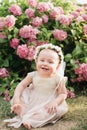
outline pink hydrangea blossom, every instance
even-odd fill
[[[9,76],[9,73],[6,68],[0,68],[0,78],[5,78]]]
[[[12,12],[14,16],[21,15],[22,14],[22,10],[21,9],[18,5],[14,4],[10,6],[8,10],[11,14]]]
[[[50,3],[48,2],[39,2],[38,6],[37,7],[38,11],[42,13],[47,11],[51,10],[52,7]]]
[[[73,15],[74,18],[77,18],[79,16],[80,12],[75,11],[70,14]]]
[[[76,78],[72,78],[69,80],[73,83],[77,82],[77,79]]]
[[[74,17],[73,15],[69,14],[67,15],[69,22],[70,25],[72,21],[73,21]]]
[[[33,18],[32,25],[36,27],[40,27],[42,24],[42,18],[38,17],[34,17],[36,18]]]
[[[5,97],[3,98],[5,102],[6,101],[10,101],[11,100],[10,96]]]
[[[81,22],[85,21],[83,17],[82,16],[78,16],[76,19],[77,22]]]
[[[19,39],[15,38],[13,38],[10,42],[10,46],[15,49],[16,49],[20,42]]]
[[[52,19],[56,19],[58,16],[59,15],[64,14],[63,8],[61,7],[55,7],[51,10],[50,15],[50,16]]]
[[[84,5],[84,10],[87,11],[87,4],[85,7]]]
[[[12,15],[7,15],[9,16],[6,16],[4,24],[6,27],[11,28],[15,25],[16,18]]]
[[[17,54],[20,58],[24,58],[25,59],[27,57],[29,49],[28,51],[28,48],[26,44],[21,44],[23,45],[19,45],[17,48]]]
[[[37,39],[36,46],[45,45],[43,44],[48,44],[48,42],[44,41],[38,41]]]
[[[45,13],[42,17],[43,23],[48,23],[49,18],[47,14],[46,16]]]
[[[87,64],[85,63],[81,63],[83,64],[80,64],[78,68],[75,69],[75,74],[79,76],[78,77],[77,76],[76,81],[80,82],[83,81],[87,81]]]
[[[79,75],[79,76],[80,77],[76,78],[76,82],[80,82],[84,81],[83,77]]]
[[[70,25],[71,21],[71,19],[67,16],[63,14],[59,15],[56,19],[57,20],[62,24],[67,26]]]
[[[0,38],[7,38],[6,34],[1,32],[0,33]]]
[[[35,11],[36,10],[34,10],[30,8],[25,10],[25,14],[26,14],[28,18],[32,18],[35,17],[35,13],[34,15]]]
[[[70,98],[74,98],[75,97],[75,93],[71,90],[67,90],[67,97]]]
[[[22,27],[19,31],[19,35],[23,38],[36,39],[36,36],[39,32],[39,30],[35,28],[30,25],[28,26],[26,25]]]
[[[34,7],[38,6],[37,5],[37,0],[28,0],[28,2],[29,6]]]
[[[80,64],[79,67],[75,69],[75,74],[81,74],[82,72],[82,68]]]
[[[10,101],[10,99],[9,90],[7,88],[4,93],[4,100],[6,101]]]
[[[81,17],[82,15],[83,19],[87,21],[87,14],[82,14]]]
[[[87,34],[87,25],[84,25],[83,27],[83,31],[86,36]]]
[[[56,29],[53,31],[53,34],[54,38],[60,41],[62,41],[66,39],[67,37],[67,33],[65,31]]]
[[[34,59],[35,51],[36,50],[35,46],[29,46],[28,49],[28,54],[26,58],[24,58],[30,61],[32,61]]]
[[[76,10],[76,12],[82,12],[83,10],[83,5],[82,7],[78,6]]]

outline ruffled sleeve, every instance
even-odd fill
[[[29,72],[27,75],[32,79],[35,75],[36,71],[32,71],[34,72]]]
[[[66,83],[68,79],[68,78],[64,76],[62,77],[61,77],[57,85],[56,90],[58,93],[62,93],[67,94]]]

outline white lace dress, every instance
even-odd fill
[[[29,123],[33,128],[40,127],[46,124],[50,123],[54,123],[59,119],[68,111],[68,107],[66,101],[65,101],[57,107],[57,112],[53,114],[51,114],[47,113],[46,108],[45,110],[45,105],[51,101],[52,100],[56,98],[56,90],[64,85],[65,85],[66,80],[65,77],[60,77],[57,75],[54,76],[56,77],[46,78],[42,78],[37,75],[36,76],[36,72],[32,72],[27,74],[32,77],[33,81],[33,82],[30,86],[25,89],[21,97],[21,100],[23,104],[24,110],[24,112],[22,116],[21,117],[17,116],[13,117],[15,118],[5,120],[5,122],[6,122],[10,123],[7,125],[17,128],[21,126],[23,122],[29,122]],[[55,87],[58,85],[58,88]],[[12,106],[12,103],[11,104]]]

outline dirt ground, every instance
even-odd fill
[[[31,130],[70,130],[75,127],[76,127],[77,123],[75,121],[71,120],[68,113],[66,114],[65,115],[65,116],[54,124],[53,126],[53,124],[49,124],[43,127],[34,129],[33,127]],[[0,107],[3,109],[0,109],[0,130],[28,130],[26,128],[22,127],[21,127],[17,129],[15,129],[11,127],[7,127],[7,125],[8,124],[4,123],[4,119],[6,119],[10,117],[10,113],[9,109],[10,111],[8,104],[9,103],[2,102],[0,105]]]
[[[56,122],[54,125],[50,124],[45,126],[41,128],[33,129],[33,128],[30,130],[87,130],[87,96],[79,96],[73,99],[67,100],[69,106],[69,110],[68,113],[65,114],[63,118]],[[7,126],[3,121],[3,120],[8,118],[13,117],[13,116],[10,111],[9,105],[8,103],[3,101],[1,97],[0,104],[0,130],[27,130],[26,128],[22,127],[21,127],[17,129],[11,128],[12,127],[7,127]]]
[[[76,123],[71,121],[65,121],[61,120],[59,121],[58,121],[53,125],[50,124],[45,126],[41,128],[33,129],[33,128],[30,130],[72,130],[70,129],[76,126]],[[16,129],[9,127],[11,128],[7,127],[7,125],[2,121],[4,120],[0,119],[0,130],[28,130],[26,128],[22,127],[18,129]]]

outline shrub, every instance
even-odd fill
[[[76,75],[74,71],[78,66],[79,65],[75,64],[77,60],[81,63],[79,64],[87,63],[87,10],[87,6],[81,6],[67,2],[58,0],[50,2],[43,0],[43,2],[35,0],[29,0],[24,2],[23,0],[18,1],[14,2],[10,2],[3,0],[5,1],[1,2],[0,12],[0,68],[6,68],[9,73],[8,77],[1,78],[1,85],[0,90],[2,91],[4,87],[4,91],[8,86],[10,93],[10,95],[12,95],[17,83],[25,76],[27,72],[34,70],[35,70],[34,62],[33,58],[35,53],[35,48],[40,45],[50,43],[60,46],[62,49],[65,57],[66,67],[65,73],[68,77],[68,88],[74,88],[75,84],[71,81],[71,79],[76,77]]]

